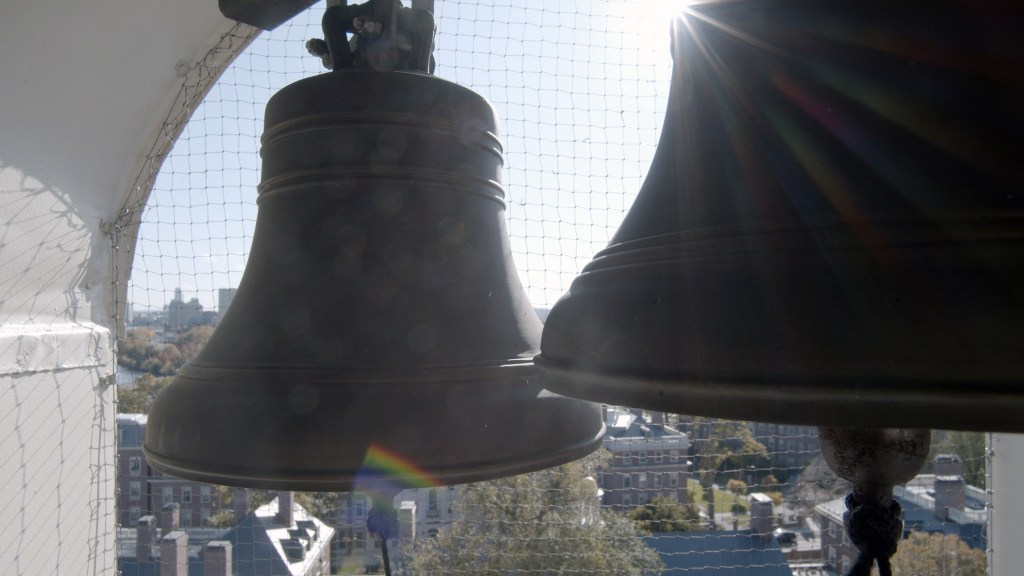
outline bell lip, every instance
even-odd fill
[[[426,476],[393,476],[365,479],[359,479],[359,470],[330,473],[316,473],[280,470],[278,474],[256,475],[236,467],[196,466],[154,452],[143,443],[142,450],[148,464],[165,474],[184,479],[229,486],[278,490],[346,492],[351,491],[370,491],[386,488],[408,489],[451,485],[485,481],[543,470],[578,460],[597,450],[602,444],[606,428],[602,422],[595,436],[560,450],[537,454],[530,458],[513,458],[502,461],[471,463],[455,468],[431,472]]]
[[[893,379],[789,378],[779,376],[747,379],[722,377],[688,378],[682,374],[622,372],[585,368],[549,358],[543,352],[534,358],[544,388],[565,396],[601,403],[700,416],[750,421],[842,428],[914,428],[1022,433],[1024,429],[1024,394],[1020,393],[1021,382],[946,381]]]
[[[531,359],[518,359],[496,372],[493,366],[469,366],[429,372],[391,383],[392,387],[372,376],[355,382],[354,371],[281,369],[269,378],[265,370],[213,368],[183,370],[154,403],[148,423],[142,452],[153,467],[172,476],[211,483],[254,488],[318,491],[346,491],[400,486],[408,488],[476,482],[544,469],[576,460],[599,448],[606,430],[597,404],[564,397],[543,389]],[[479,390],[490,399],[495,392],[502,399],[491,404],[491,418],[478,421],[474,431],[454,429],[420,445],[403,435],[393,436],[387,427],[368,433],[352,430],[349,438],[335,425],[316,426],[315,450],[329,450],[340,443],[364,447],[358,456],[304,459],[245,452],[221,458],[230,445],[210,444],[200,438],[164,444],[159,431],[188,430],[190,414],[180,408],[197,394],[205,395],[215,385],[223,396],[237,397],[231,388],[244,387],[251,373],[262,375],[262,381],[281,391],[301,384],[324,392],[336,386],[339,378],[355,397],[351,406],[371,395],[387,405],[389,399],[406,398],[410,388],[433,394],[434,389],[456,385]],[[401,466],[383,471],[383,477],[362,468],[373,445],[415,458],[418,450],[432,451],[448,445],[454,455],[444,464],[414,463],[408,470]],[[282,402],[268,398],[237,413],[226,427],[237,437],[252,437],[263,415],[278,410]],[[552,422],[551,430],[534,428],[525,434],[515,415],[521,413],[536,422]],[[402,402],[381,410],[384,415],[408,414],[418,403]],[[466,447],[459,448],[459,440],[465,432],[474,434]],[[176,389],[185,395],[172,398],[166,394]],[[196,371],[212,380],[195,378]],[[393,378],[401,371],[391,370],[388,375]],[[188,381],[188,388],[175,388]]]
[[[381,367],[370,367],[360,370],[343,367],[282,367],[251,365],[239,366],[192,363],[185,364],[178,372],[178,376],[195,380],[215,382],[226,372],[236,377],[263,377],[269,373],[279,375],[281,382],[289,382],[294,378],[300,378],[305,382],[333,382],[342,377],[349,384],[386,385],[390,384],[401,385],[418,382],[456,382],[492,379],[497,369],[504,378],[529,377],[538,374],[532,358],[512,358],[454,365],[434,365],[424,364],[409,368]]]

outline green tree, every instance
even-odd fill
[[[715,506],[714,500],[715,491],[710,489],[718,475],[723,472],[728,473],[745,469],[749,465],[756,465],[759,459],[767,459],[768,455],[767,449],[753,436],[752,432],[745,422],[699,417],[692,419],[692,447],[696,463],[695,469],[702,485],[707,488],[708,512],[713,521]]]
[[[337,503],[338,493],[330,492],[294,492],[294,500],[301,505],[307,512],[321,519],[327,518],[333,515],[338,505]]]
[[[700,509],[692,504],[683,504],[663,496],[655,496],[651,501],[630,511],[629,517],[640,530],[647,532],[671,532],[692,531],[700,528]]]
[[[746,493],[748,488],[747,483],[742,480],[735,479],[731,479],[727,481],[726,489],[737,497],[742,496]]]
[[[173,378],[167,377],[156,377],[149,374],[136,378],[133,388],[119,388],[117,392],[117,412],[127,414],[148,414],[153,401],[157,395]]]
[[[971,549],[963,540],[952,534],[913,532],[900,543],[897,553],[892,558],[893,576],[984,576],[988,567],[984,551]]]
[[[227,486],[219,485],[214,485],[212,502],[214,513],[209,516],[206,521],[207,526],[211,528],[230,528],[236,524],[236,518],[235,511],[232,506],[236,491],[240,489]]]
[[[459,520],[439,531],[436,537],[418,539],[411,555],[403,560],[404,569],[418,576],[529,573],[585,573],[641,576],[659,574],[664,567],[657,553],[646,545],[628,517],[600,509],[594,475],[603,457],[593,456],[549,470],[461,487],[453,511]]]

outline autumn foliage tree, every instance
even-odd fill
[[[912,531],[908,537],[900,542],[897,553],[892,559],[892,576],[985,576],[987,568],[987,559],[983,551],[970,548],[963,540],[953,534],[931,533]]]

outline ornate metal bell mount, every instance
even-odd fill
[[[1024,160],[1024,117],[1018,109],[1024,99],[1018,64],[1024,45],[1017,18],[970,4],[785,1],[727,1],[691,5],[673,28],[674,71],[664,129],[651,169],[628,215],[608,247],[588,265],[548,315],[537,363],[550,390],[590,400],[690,414],[841,427],[937,428],[1024,431]]]
[[[275,94],[267,108],[258,216],[249,260],[234,302],[202,353],[157,397],[149,417],[144,450],[151,465],[176,476],[230,485],[301,490],[346,490],[470,482],[549,467],[581,457],[598,447],[604,430],[598,406],[543,391],[531,359],[538,351],[541,325],[520,284],[509,252],[501,181],[502,153],[494,111],[484,99],[461,86],[421,73],[345,69],[298,81]]]

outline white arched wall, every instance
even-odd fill
[[[191,70],[236,24],[220,15],[215,0],[98,0],[91,2],[47,2],[16,0],[5,3],[0,20],[0,363],[0,513],[0,565],[4,574],[115,574],[116,566],[114,499],[114,334],[117,329],[116,295],[127,279],[136,222],[119,221],[121,208],[134,196],[144,198],[148,190],[134,190],[140,175],[160,162],[147,159],[155,143],[168,136],[164,121],[180,102],[180,88]],[[247,28],[241,35],[251,37],[256,30]]]

